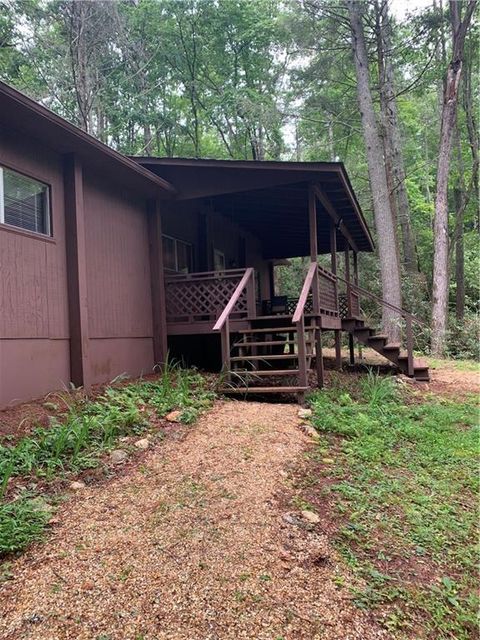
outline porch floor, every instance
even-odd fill
[[[283,330],[287,331],[290,324],[293,331],[294,326],[292,323],[293,314],[277,314],[275,315],[264,315],[237,319],[231,317],[230,324],[230,328],[231,332],[247,330],[251,325],[260,325],[268,321],[272,323],[272,328],[279,329],[279,323],[281,323]],[[168,335],[198,335],[214,333],[213,328],[216,319],[203,320],[192,322],[182,321],[167,323],[167,331]],[[341,319],[337,316],[321,314],[322,325],[322,329],[327,330],[341,329]],[[311,320],[314,316],[308,313],[304,315],[307,321]]]

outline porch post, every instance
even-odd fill
[[[330,240],[331,262],[331,272],[335,277],[337,274],[337,253],[336,230],[336,226],[332,220],[330,223]],[[335,367],[337,370],[341,370],[342,363],[341,358],[341,329],[334,329],[335,349]],[[334,280],[334,287],[335,307],[339,315],[338,285],[338,281]]]
[[[317,386],[322,389],[324,385],[324,369],[323,360],[322,339],[321,316],[318,316],[315,320],[316,326],[314,332],[316,355]]]
[[[167,342],[166,307],[166,300],[164,276],[163,249],[160,204],[158,199],[147,201],[147,218],[149,238],[149,247],[151,290],[153,329],[153,344],[154,364],[158,364],[162,365],[166,362],[168,349]]]
[[[355,250],[353,253],[353,260],[354,280],[354,284],[358,286],[359,282],[358,273],[358,254]]]
[[[269,287],[270,291],[269,292],[269,299],[273,298],[275,294],[275,280],[274,269],[274,265],[273,261],[270,261],[268,265]]]
[[[91,378],[89,362],[88,305],[87,290],[86,251],[83,186],[83,172],[81,162],[75,154],[69,154],[64,157],[63,165],[64,171],[64,185],[66,244],[68,303],[70,346],[70,371],[71,381],[76,386],[83,386],[87,391],[91,385]]]
[[[353,281],[356,286],[360,285],[359,284],[358,265],[358,252],[354,250],[353,255],[353,270],[354,272],[353,277]],[[357,312],[359,316],[360,314],[360,297],[358,292],[355,292],[356,298],[356,307],[358,307]]]
[[[317,383],[319,388],[323,387],[323,379],[324,379],[321,329],[320,298],[318,270],[316,270],[312,282],[313,313],[315,326],[314,333],[315,355],[317,375]],[[312,263],[317,263],[318,257],[317,217],[316,204],[316,197],[314,189],[312,185],[309,186],[309,221],[310,243],[310,258]]]
[[[350,262],[349,247],[347,243],[344,253],[345,257],[345,278],[347,282],[346,288],[347,290],[347,300],[348,312],[349,318],[352,317],[352,311],[351,288],[351,283]]]
[[[227,317],[225,322],[221,330],[221,344],[222,366],[222,374],[224,375],[227,382],[231,382],[230,361],[230,339],[229,318]]]
[[[313,186],[309,186],[309,222],[310,244],[310,258],[311,262],[317,262],[318,256],[317,221],[316,202],[316,197],[314,191]],[[313,309],[314,315],[318,315],[320,312],[318,271],[317,271],[312,282],[313,300]]]
[[[347,243],[345,251],[345,278],[347,281],[347,295],[348,315],[350,319],[352,316],[352,306],[351,285],[350,262],[349,247]],[[350,364],[355,365],[354,342],[352,333],[349,333],[349,356]]]

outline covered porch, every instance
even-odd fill
[[[164,218],[170,247],[163,284],[166,333],[174,355],[182,359],[191,350],[210,359],[210,369],[223,370],[226,391],[242,393],[295,393],[300,399],[309,387],[308,370],[315,369],[319,387],[323,383],[322,333],[333,330],[337,366],[341,366],[341,331],[348,333],[351,362],[354,357],[353,338],[376,350],[409,375],[428,380],[428,369],[413,359],[412,315],[363,289],[358,280],[358,253],[373,251],[373,241],[343,166],[339,163],[253,162],[147,158],[138,160],[160,176],[175,183],[179,191],[169,213]],[[391,343],[362,317],[360,297],[366,297],[379,306],[392,308],[406,327],[407,353],[401,352],[401,344]],[[296,257],[303,258],[304,274],[287,296],[275,287],[274,266]],[[191,242],[191,250],[187,251],[173,236]],[[172,252],[175,242],[179,243],[175,257]]]
[[[256,252],[242,250],[236,259],[231,257],[219,265],[214,258],[219,240],[210,241],[208,224],[204,224],[196,254],[205,258],[196,263],[208,269],[196,269],[183,273],[165,273],[165,305],[168,336],[212,333],[216,322],[234,296],[235,302],[228,313],[232,330],[246,328],[253,319],[273,317],[292,318],[301,296],[303,282],[287,296],[275,286],[274,267],[294,257],[304,257],[305,277],[311,263],[317,264],[311,288],[303,302],[305,316],[321,316],[323,329],[337,330],[341,329],[341,315],[359,315],[358,296],[336,277],[341,260],[343,276],[358,284],[358,252],[372,250],[373,244],[364,220],[341,165],[300,163],[272,163],[225,163],[220,163],[220,169],[225,172],[223,189],[229,190],[206,199],[184,198],[190,205],[201,200],[203,209],[207,207],[219,218],[227,234],[229,222],[236,225],[236,234],[247,233],[259,243]],[[200,161],[200,166],[207,170],[205,178],[208,182],[212,161]],[[258,189],[259,174],[265,174],[263,182],[279,182]],[[329,257],[317,265],[318,256],[323,254]],[[231,172],[239,164],[234,173],[235,185]],[[253,179],[258,187],[251,189]]]

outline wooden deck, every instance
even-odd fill
[[[429,379],[428,366],[414,359],[413,348],[412,322],[421,322],[411,314],[390,304],[358,286],[355,272],[355,282],[335,275],[312,260],[298,299],[283,299],[283,312],[262,314],[259,310],[279,308],[278,299],[274,305],[255,299],[255,273],[253,268],[179,275],[166,279],[167,330],[169,335],[187,335],[218,334],[221,344],[224,393],[295,393],[301,402],[308,387],[308,369],[316,368],[318,387],[323,385],[322,331],[334,330],[337,367],[341,367],[340,348],[340,332],[345,330],[349,334],[350,357],[352,364],[354,358],[353,339],[371,347],[395,364],[400,371],[415,379],[424,381]],[[407,352],[403,352],[400,344],[388,343],[387,336],[379,334],[362,319],[360,296],[369,298],[382,306],[395,310],[406,325]]]
[[[166,277],[165,284],[167,335],[199,335],[212,333],[214,325],[229,302],[245,276],[247,269],[235,269],[218,272],[207,272],[183,274]],[[253,320],[266,320],[271,319],[274,323],[281,319],[287,324],[291,322],[299,298],[287,298],[286,313],[280,314],[262,314],[262,308],[268,308],[269,301],[255,299],[254,273],[241,292],[229,316],[230,328],[231,332],[247,330]],[[341,329],[341,321],[335,283],[335,276],[325,269],[319,267],[320,303],[320,313],[322,320],[322,327],[326,330]],[[306,302],[305,318],[313,317],[312,299],[311,294]]]

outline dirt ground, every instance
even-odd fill
[[[461,367],[461,361],[448,360],[430,361],[428,357],[422,357],[430,366],[430,383],[414,383],[419,392],[438,394],[444,396],[474,394],[480,393],[480,365],[476,366],[473,362],[468,362],[469,368],[466,370]],[[396,373],[395,368],[387,360],[372,349],[362,348],[362,358],[358,354],[358,348],[355,347],[355,369],[363,373],[366,367],[378,366],[382,373]],[[324,352],[325,364],[327,369],[331,370],[334,365],[334,349],[326,348]],[[348,350],[342,349],[342,357],[344,366],[348,371]],[[327,373],[327,384],[328,382],[328,371]]]
[[[310,523],[298,511],[287,510],[291,493],[289,470],[297,467],[312,443],[299,428],[298,406],[220,400],[197,424],[186,431],[180,441],[171,440],[155,446],[140,465],[108,483],[85,488],[63,504],[56,513],[47,542],[33,546],[8,567],[13,577],[2,585],[0,593],[0,637],[6,640],[124,640],[224,640],[245,638],[263,640],[368,639],[389,637],[369,617],[351,604],[347,586],[349,578],[340,567],[322,524]]]
[[[0,585],[0,639],[5,640],[236,640],[242,638],[261,640],[338,640],[386,638],[390,635],[351,603],[350,578],[329,542],[336,526],[327,503],[316,502],[318,522],[308,523],[294,497],[303,466],[308,480],[307,453],[314,446],[301,429],[297,404],[220,401],[193,426],[179,430],[115,471],[115,478],[93,483],[62,501],[52,520],[46,542],[34,545],[6,567],[10,578]],[[453,363],[439,363],[431,372],[431,383],[414,385],[420,393],[454,396],[480,392],[478,371],[459,370]],[[0,412],[0,420],[7,431],[21,423],[21,431],[28,431],[37,420],[48,423],[48,415],[62,409],[59,396],[45,399]],[[366,365],[387,365],[367,349],[351,374],[355,378]],[[326,384],[336,375],[327,349]]]

